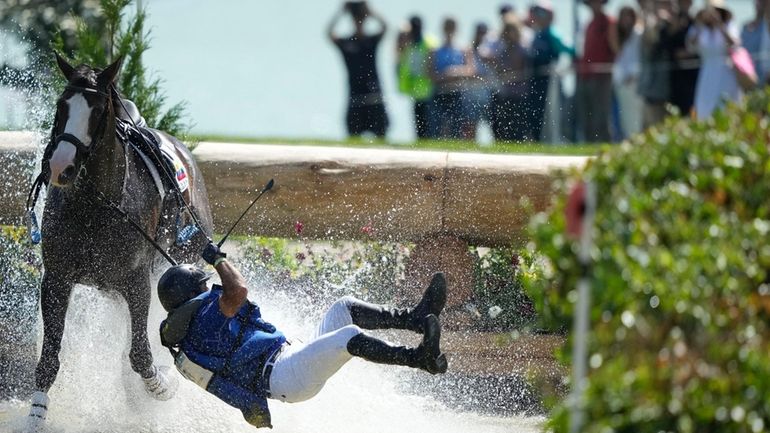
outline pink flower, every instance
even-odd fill
[[[374,229],[370,220],[366,225],[361,228],[361,232],[369,236],[373,235],[374,231]]]
[[[302,231],[303,231],[304,225],[301,221],[296,221],[294,225],[294,228],[297,235],[301,235]]]

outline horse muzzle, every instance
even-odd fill
[[[75,179],[77,172],[75,165],[77,158],[77,147],[68,141],[61,141],[53,153],[49,162],[50,172],[50,179],[53,185],[59,187],[64,187],[70,185]]]
[[[61,187],[70,185],[76,177],[76,170],[74,165],[69,165],[62,171],[59,174],[56,178],[52,179],[55,186]]]

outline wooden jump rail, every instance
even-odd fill
[[[446,272],[452,291],[448,306],[456,305],[471,297],[473,259],[467,255],[467,245],[497,246],[522,243],[529,214],[522,210],[521,201],[527,199],[535,211],[544,209],[551,201],[552,170],[583,166],[587,157],[536,155],[498,155],[434,151],[368,149],[293,145],[245,144],[202,142],[193,151],[205,178],[217,232],[224,233],[270,178],[275,179],[275,186],[239,224],[235,233],[298,239],[294,223],[302,222],[302,238],[310,239],[409,241],[418,243],[411,255],[413,264],[406,271],[411,287],[405,287],[403,298],[413,298],[434,271]],[[0,132],[0,224],[23,224],[24,205],[39,139],[29,132]]]
[[[204,175],[212,205],[216,230],[223,233],[253,198],[255,192],[271,178],[275,179],[275,187],[260,202],[258,208],[247,215],[236,230],[243,234],[290,238],[296,238],[295,221],[303,222],[302,236],[311,239],[368,239],[398,241],[414,241],[437,235],[452,235],[474,245],[499,246],[520,240],[529,215],[521,210],[520,199],[527,198],[536,211],[545,208],[551,198],[551,170],[584,165],[586,157],[531,155],[496,155],[432,151],[367,149],[289,145],[256,145],[203,142],[193,151]],[[34,135],[26,132],[0,132],[0,198],[0,224],[22,224],[24,202],[30,181],[29,174],[37,146]]]

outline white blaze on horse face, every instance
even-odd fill
[[[90,145],[91,138],[88,132],[88,128],[91,110],[84,96],[80,94],[75,94],[66,101],[68,105],[68,118],[65,125],[64,133],[68,133],[78,138],[86,145]],[[63,139],[58,145],[50,159],[51,179],[54,185],[59,185],[58,180],[60,174],[68,167],[74,163],[77,150],[75,145]]]

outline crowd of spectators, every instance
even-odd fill
[[[397,34],[397,68],[398,90],[413,100],[415,129],[418,139],[453,139],[474,140],[481,121],[488,124],[496,141],[542,141],[547,108],[552,102],[568,113],[552,121],[560,123],[568,140],[583,142],[609,142],[625,138],[661,121],[673,109],[685,116],[704,118],[726,102],[737,100],[751,85],[766,84],[770,73],[770,38],[770,0],[755,0],[756,18],[739,31],[724,0],[708,0],[703,8],[692,15],[692,0],[638,0],[621,8],[615,18],[606,11],[607,0],[582,0],[591,12],[591,19],[582,30],[578,50],[565,44],[553,29],[554,11],[549,0],[538,0],[523,12],[506,3],[499,8],[500,22],[492,29],[485,23],[476,23],[469,46],[465,46],[456,38],[458,23],[452,16],[443,19],[440,40],[426,33],[421,17],[412,15]],[[386,31],[386,22],[363,2],[347,2],[329,26],[329,37],[341,49],[348,71],[350,93],[347,121],[350,136],[368,132],[383,138],[389,125],[376,68],[376,49]],[[558,61],[575,66],[575,91],[572,103],[566,103],[556,66]],[[336,35],[333,28],[344,13],[352,15],[356,32],[346,39]],[[370,18],[378,22],[378,33],[365,34],[364,22]]]

